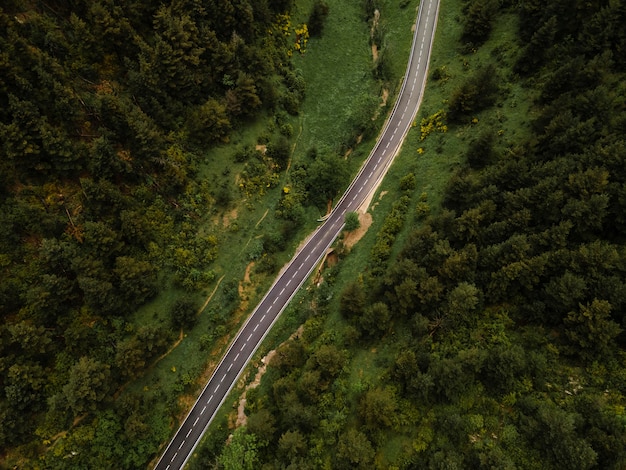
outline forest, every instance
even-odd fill
[[[245,426],[235,428],[223,416],[213,425],[189,466],[226,469],[388,468],[619,469],[626,467],[626,141],[626,2],[622,0],[443,0],[438,35],[454,35],[449,51],[436,50],[423,109],[403,150],[414,160],[453,160],[439,196],[413,163],[399,158],[399,178],[385,182],[391,195],[382,198],[367,236],[350,253],[338,243],[339,264],[327,270],[319,287],[307,290],[292,309],[303,324],[299,334],[280,344],[259,387],[248,391]],[[168,394],[156,379],[134,392],[131,386],[190,331],[198,320],[194,293],[216,290],[221,310],[210,310],[211,330],[201,335],[198,349],[205,357],[225,334],[241,300],[236,279],[219,283],[215,259],[229,248],[222,233],[204,228],[207,214],[225,213],[239,197],[251,206],[261,193],[275,191],[274,229],[256,237],[245,253],[269,279],[277,272],[279,256],[303,225],[307,209],[324,207],[349,180],[348,162],[339,158],[363,138],[372,138],[382,120],[370,119],[377,100],[366,96],[345,119],[349,128],[335,149],[308,147],[300,162],[290,167],[295,132],[292,125],[306,98],[306,82],[294,63],[314,38],[324,34],[326,17],[337,13],[336,2],[307,1],[306,25],[291,20],[298,3],[291,0],[43,1],[5,0],[0,13],[0,468],[146,468],[166,443],[187,403],[178,399],[199,387],[200,370],[170,370],[177,394]],[[271,122],[256,142],[267,147],[265,155],[246,144],[229,151],[227,166],[241,165],[237,193],[227,182],[230,172],[200,178],[208,150],[229,144],[235,133],[260,119]],[[393,8],[411,17],[410,1],[359,0],[361,15],[383,53],[370,72],[374,80],[391,80],[394,50],[372,23]],[[135,315],[166,288],[178,294],[167,303],[167,316]],[[288,186],[277,186],[288,170]]]
[[[156,400],[169,403],[177,397],[121,395],[122,389],[172,346],[182,328],[192,327],[198,306],[182,296],[172,305],[169,318],[140,323],[131,316],[168,284],[181,293],[197,292],[212,285],[216,276],[210,265],[221,249],[219,236],[198,229],[205,214],[227,206],[236,195],[225,184],[196,177],[207,148],[227,143],[233,130],[247,125],[258,116],[286,117],[297,114],[305,87],[289,59],[309,37],[305,30],[296,38],[289,18],[291,0],[129,1],[35,1],[7,0],[0,7],[0,353],[0,463],[21,468],[142,468],[154,456],[171,431],[148,421]],[[285,164],[285,150],[278,132],[267,137],[268,156],[252,155],[264,174]],[[323,24],[324,11],[312,16],[318,33]]]
[[[466,0],[443,3],[437,39],[445,26],[456,25],[455,54],[448,53],[431,66],[429,91],[444,100],[426,102],[408,153],[417,158],[447,159],[446,148],[462,149],[437,205],[418,183],[421,175],[410,172],[385,186],[395,196],[372,233],[348,256],[338,247],[342,260],[324,275],[324,282],[296,307],[306,319],[301,332],[278,347],[260,386],[247,393],[247,425],[234,430],[222,426],[220,437],[208,437],[194,468],[273,468],[566,469],[623,469],[626,465],[626,230],[626,30],[626,3],[622,1],[518,1]]]

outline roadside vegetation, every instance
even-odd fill
[[[425,101],[413,129],[370,208],[373,222],[364,238],[347,254],[338,242],[339,263],[321,273],[323,279],[296,300],[288,315],[303,319],[301,335],[280,345],[259,387],[247,393],[247,425],[234,430],[225,408],[194,462],[195,468],[426,468],[620,469],[626,465],[624,342],[626,288],[624,206],[624,66],[626,5],[617,1],[601,6],[587,2],[500,2],[463,0],[442,3]],[[381,18],[391,6],[380,2]]]

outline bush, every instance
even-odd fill
[[[414,173],[410,173],[406,175],[400,180],[400,190],[410,192],[416,189],[416,181]]]
[[[359,216],[357,212],[347,212],[345,215],[345,220],[344,218],[345,224],[344,229],[349,232],[353,231],[359,228],[360,226]]]
[[[493,105],[499,92],[498,80],[499,80],[497,72],[494,66],[490,65],[480,68],[471,76],[456,90],[452,94],[449,104],[449,119],[454,122],[460,122],[464,118]]]
[[[180,328],[184,328],[191,329],[197,322],[197,310],[194,302],[187,298],[181,298],[176,301],[173,306],[171,312],[171,322],[173,327],[177,329]]]
[[[471,142],[465,155],[470,166],[475,169],[481,169],[488,165],[492,162],[494,155],[494,151],[493,147],[495,138],[493,131],[485,131],[474,140]]]
[[[268,144],[266,154],[276,162],[283,170],[286,166],[290,156],[290,147],[289,142],[286,137],[282,136],[276,140],[271,142]]]

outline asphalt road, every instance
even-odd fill
[[[190,457],[215,414],[265,336],[282,311],[308,277],[343,228],[345,213],[357,210],[376,188],[387,171],[414,119],[421,101],[426,80],[429,56],[436,25],[439,4],[439,0],[423,0],[420,6],[411,53],[404,82],[396,104],[374,148],[359,173],[327,219],[313,234],[280,274],[273,285],[242,327],[189,413],[154,468],[160,470],[177,470],[182,468]]]

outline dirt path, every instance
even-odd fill
[[[247,391],[255,388],[259,386],[261,380],[267,369],[267,366],[275,355],[278,349],[288,342],[300,337],[304,329],[302,324],[287,340],[282,343],[275,349],[268,352],[261,360],[261,364],[258,368],[254,380],[246,386],[240,397],[239,404],[237,410],[237,415],[234,428],[247,425],[247,417],[245,413],[245,406],[247,401],[246,396]]]

